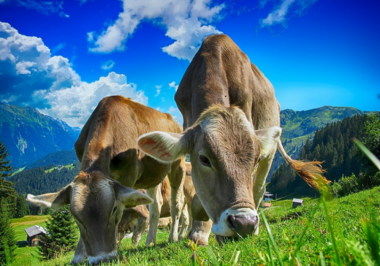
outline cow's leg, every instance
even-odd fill
[[[266,187],[265,185],[266,181],[274,156],[276,152],[275,148],[267,157],[262,159],[259,163],[259,165],[254,182],[253,191],[255,205],[257,210],[259,209],[262,200],[265,193]],[[257,230],[253,233],[258,236],[259,230],[259,226],[257,226]]]
[[[212,224],[211,218],[208,222],[193,220],[191,229],[188,234],[188,238],[193,241],[199,246],[207,246],[208,244],[208,239],[211,232]]]
[[[137,246],[139,243],[143,234],[145,231],[148,225],[149,220],[144,216],[139,216],[137,220],[137,225],[134,230],[132,240],[133,244]]]
[[[77,245],[74,256],[71,262],[71,264],[75,264],[82,263],[86,260],[87,256],[87,254],[82,237],[80,237],[80,238]]]
[[[149,205],[149,230],[146,242],[146,246],[152,246],[155,244],[156,240],[156,236],[158,224],[158,222],[160,215],[162,203],[163,201],[162,196],[160,190],[160,185],[157,186],[153,188],[148,188],[147,193],[150,197],[154,199],[153,203]]]
[[[182,239],[186,237],[186,234],[189,227],[190,222],[189,219],[189,215],[188,211],[187,204],[185,204],[182,210],[182,216],[181,231],[179,235],[179,239]]]
[[[180,159],[172,164],[171,171],[169,174],[169,178],[171,189],[171,209],[172,225],[171,232],[169,237],[169,241],[176,242],[178,241],[178,231],[180,215],[183,208],[184,203],[183,186],[185,178],[186,171],[184,158]]]

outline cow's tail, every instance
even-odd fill
[[[315,188],[319,190],[323,190],[330,181],[326,179],[323,175],[325,171],[320,164],[323,162],[317,161],[305,162],[298,160],[293,160],[286,152],[280,140],[278,142],[278,148],[280,152],[286,161],[296,172],[309,186]]]

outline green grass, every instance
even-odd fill
[[[13,176],[18,173],[22,172],[25,168],[26,167],[21,167],[23,168],[20,168],[14,171],[11,176]]]
[[[64,168],[67,168],[69,170],[73,170],[75,166],[73,165],[75,164],[68,164],[70,165],[60,166],[56,166],[51,168],[44,171],[45,173],[49,173],[57,169],[59,171]]]
[[[236,265],[380,265],[376,260],[380,257],[379,247],[380,219],[380,186],[370,190],[364,191],[324,203],[317,199],[304,198],[304,206],[292,209],[292,200],[283,200],[273,201],[273,207],[265,210],[261,219],[259,236],[252,236],[236,241],[227,241],[222,247],[217,243],[214,235],[211,235],[208,247],[198,247],[187,240],[183,240],[177,243],[167,243],[169,233],[165,231],[160,231],[157,236],[157,245],[151,249],[144,246],[146,234],[138,247],[133,246],[130,239],[124,239],[120,245],[118,261],[106,265]],[[64,265],[69,263],[73,256],[73,251],[50,261],[40,262],[38,265]],[[36,260],[25,252],[18,251],[18,258],[14,265],[37,265]],[[20,232],[18,225],[26,227],[27,219],[17,225],[14,220],[13,226]],[[27,256],[19,263],[23,254]],[[25,232],[22,241],[26,237]]]

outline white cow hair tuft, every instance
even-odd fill
[[[281,137],[282,129],[279,127],[275,126],[270,128],[262,130],[266,134],[257,134],[260,130],[256,131],[257,137],[260,142],[261,150],[260,155],[262,158],[266,158],[273,150],[277,148],[278,143],[281,142],[280,135]]]

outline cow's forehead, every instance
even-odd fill
[[[199,124],[202,130],[203,134],[212,138],[216,138],[219,140],[226,140],[222,142],[233,143],[237,140],[244,142],[251,140],[256,139],[253,126],[248,120],[243,112],[237,108],[233,107],[227,108],[221,107],[219,108],[215,108],[203,114],[202,120],[199,120]]]
[[[252,125],[248,120],[243,112],[237,108],[233,107],[227,108],[222,107],[218,108],[213,108],[211,112],[204,114],[203,119],[199,123],[204,137],[202,147],[208,150],[212,150],[213,153],[221,163],[228,165],[232,164],[249,165],[256,159],[260,152],[259,144]]]
[[[232,130],[238,128],[241,130],[247,131],[250,135],[254,135],[254,129],[252,123],[248,121],[248,120],[243,111],[236,107],[228,107],[228,108],[218,105],[214,105],[202,113],[201,117],[197,121],[201,127],[204,132],[208,132],[226,127]]]
[[[71,202],[75,210],[75,211],[79,212],[87,206],[94,204],[103,205],[113,200],[114,198],[114,192],[108,179],[98,179],[90,184],[86,184],[78,182],[79,183],[74,183],[72,193]]]

